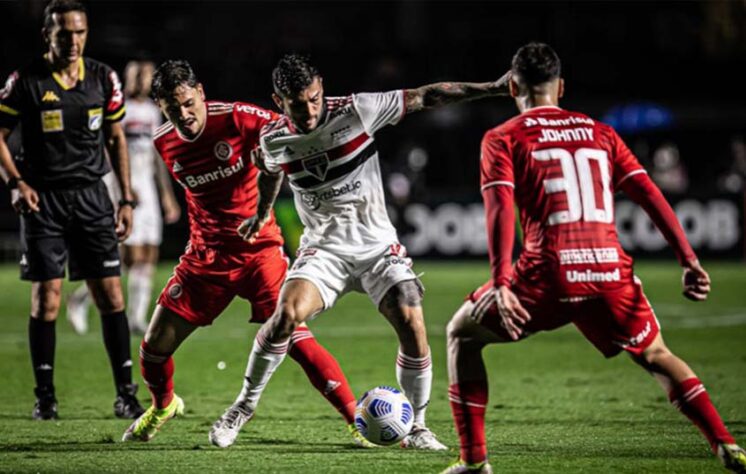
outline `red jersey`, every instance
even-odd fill
[[[494,186],[513,187],[524,236],[524,248],[515,266],[515,278],[559,296],[581,296],[612,290],[632,281],[632,260],[623,250],[618,240],[614,219],[614,192],[621,183],[645,170],[613,129],[582,114],[549,106],[533,108],[486,133],[482,142],[481,175],[482,191]]]
[[[185,189],[190,225],[190,244],[198,246],[205,246],[248,245],[237,235],[237,228],[243,220],[255,214],[258,194],[257,179],[258,169],[251,163],[250,152],[259,145],[259,130],[269,122],[278,118],[277,114],[247,103],[227,103],[208,101],[205,127],[200,134],[191,140],[181,136],[172,123],[168,122],[159,128],[154,135],[154,143],[171,174]],[[281,233],[273,217],[262,229],[257,243],[272,240],[282,243]]]

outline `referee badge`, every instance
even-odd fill
[[[91,131],[95,131],[100,129],[102,125],[103,113],[103,109],[101,108],[88,109],[88,127]]]
[[[41,111],[41,115],[42,131],[45,133],[60,132],[64,130],[64,126],[63,119],[62,109],[55,109],[53,110],[45,110]]]

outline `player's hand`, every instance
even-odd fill
[[[133,215],[133,210],[131,205],[125,205],[118,208],[117,213],[117,218],[116,231],[118,239],[121,242],[127,239],[132,231]]]
[[[181,214],[181,209],[179,205],[175,200],[171,199],[167,199],[162,202],[163,211],[164,215],[164,222],[167,224],[173,224],[179,221]]]
[[[26,214],[32,212],[39,212],[39,197],[37,192],[29,185],[24,181],[19,180],[17,188],[11,190],[11,199],[12,205],[16,212],[19,213]]]
[[[515,294],[506,286],[501,286],[498,288],[492,288],[483,294],[474,306],[471,316],[474,321],[480,324],[492,305],[496,305],[501,319],[501,325],[505,328],[512,340],[517,340],[523,334],[523,326],[532,319],[527,310],[523,307]]]
[[[510,96],[509,84],[511,76],[511,72],[510,70],[504,74],[504,75],[494,82],[495,91],[496,95],[505,96]]]
[[[685,263],[682,277],[683,291],[684,296],[694,301],[705,301],[711,289],[710,285],[711,283],[710,277],[700,264],[698,259]]]
[[[238,228],[237,231],[241,238],[249,243],[254,243],[258,237],[259,232],[267,221],[268,221],[270,217],[269,215],[261,219],[256,216],[253,216],[244,220]]]

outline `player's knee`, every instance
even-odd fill
[[[651,368],[658,367],[664,364],[666,360],[672,356],[672,354],[666,346],[661,344],[661,345],[652,346],[648,348],[639,355],[635,356],[635,358],[639,364],[647,368]]]
[[[303,321],[301,313],[295,305],[291,303],[284,303],[280,305],[278,313],[276,314],[275,335],[276,336],[284,338],[289,337],[300,325]]]
[[[55,321],[58,315],[61,303],[61,289],[57,287],[46,287],[41,289],[32,296],[32,317],[46,321]]]

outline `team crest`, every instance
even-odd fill
[[[313,156],[303,159],[302,162],[303,168],[310,174],[322,182],[325,178],[329,167],[329,159],[326,153]]]
[[[214,147],[214,153],[217,158],[222,161],[226,161],[230,159],[233,153],[233,150],[229,143],[225,141],[218,141]]]
[[[180,284],[176,283],[170,287],[168,291],[169,295],[172,299],[177,299],[182,295],[183,289],[182,291],[182,287]]]

